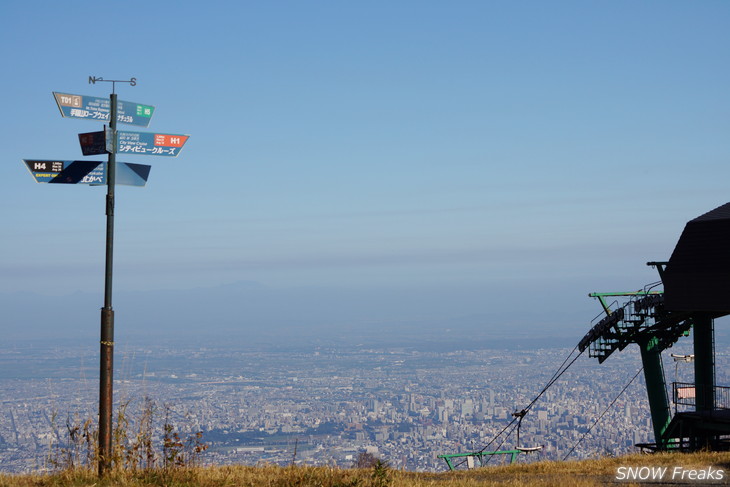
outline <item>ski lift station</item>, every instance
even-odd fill
[[[520,455],[538,451],[541,446],[521,444],[519,433],[522,420],[542,394],[585,352],[602,363],[614,353],[632,345],[639,346],[655,441],[635,445],[645,451],[669,451],[730,450],[730,387],[716,384],[715,357],[715,320],[730,314],[730,202],[692,220],[687,223],[668,261],[653,261],[646,264],[657,269],[660,281],[640,287],[640,291],[591,293],[602,305],[601,317],[589,330],[537,397],[523,409],[514,413],[512,421],[481,451],[440,455],[451,471],[460,466],[472,467],[485,464],[494,456],[506,455],[512,462]],[[692,362],[694,367],[694,382],[673,382],[667,387],[661,353],[671,347],[679,340],[691,336],[694,354],[685,355],[671,354],[675,361]],[[517,431],[516,444],[512,449],[487,449],[511,428]],[[670,403],[676,405],[673,413]]]

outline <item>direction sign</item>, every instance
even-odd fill
[[[106,184],[106,179],[105,164],[101,161],[69,161],[47,160],[30,160],[24,159],[25,164],[37,182],[42,183],[79,184]]]
[[[78,135],[83,155],[94,155],[105,154],[107,153],[105,131],[98,131],[100,132],[83,133]]]
[[[107,164],[101,161],[88,161],[84,160],[74,161],[42,160],[29,160],[23,160],[34,179],[40,183],[65,184],[88,184],[93,186],[106,184],[107,180],[106,168]],[[136,186],[145,186],[151,167],[147,165],[116,162],[116,184]]]
[[[115,183],[117,184],[140,187],[145,186],[151,169],[150,165],[116,162],[116,168]]]
[[[76,118],[104,121],[109,121],[110,113],[110,102],[108,98],[52,92],[63,117]],[[154,112],[153,106],[119,100],[117,100],[117,122],[132,125],[147,127]]]
[[[122,153],[167,156],[177,156],[188,139],[190,135],[170,134],[164,134],[145,132],[135,132],[117,131],[117,136],[116,153]]]

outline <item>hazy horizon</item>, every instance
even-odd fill
[[[0,79],[5,116],[0,119],[5,164],[1,164],[0,324],[3,334],[73,333],[97,337],[104,277],[105,187],[35,183],[22,159],[103,160],[104,156],[82,157],[77,134],[102,130],[103,123],[61,117],[52,92],[108,97],[110,83],[88,84],[89,76],[121,80],[136,78],[136,86],[116,83],[118,98],[156,107],[148,129],[120,124],[120,129],[191,136],[177,158],[119,154],[118,161],[152,165],[147,187],[117,187],[115,220],[114,305],[120,335],[130,330],[225,333],[236,328],[297,337],[362,330],[439,334],[442,329],[538,334],[579,337],[601,309],[586,296],[589,292],[637,290],[659,277],[645,262],[667,260],[686,222],[730,200],[728,63],[730,4],[721,2],[486,2],[297,2],[216,4],[129,1],[122,6],[83,0],[72,5],[8,0],[0,6],[2,57],[8,73]]]

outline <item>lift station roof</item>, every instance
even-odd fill
[[[730,314],[730,202],[687,222],[662,276],[664,286],[665,306],[667,310],[705,312],[712,314],[716,317]]]

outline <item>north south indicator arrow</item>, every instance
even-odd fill
[[[78,95],[53,92],[54,98],[63,117],[103,121],[109,122],[110,112],[110,99],[84,95]],[[154,112],[154,106],[140,104],[132,102],[117,100],[117,122],[125,124],[147,127]]]

